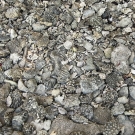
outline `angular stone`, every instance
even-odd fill
[[[135,100],[135,86],[130,86],[129,89],[129,93],[131,97]]]

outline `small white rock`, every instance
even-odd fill
[[[56,98],[55,96],[55,101],[61,104],[63,104],[64,96],[65,95],[60,96],[59,94]]]
[[[36,31],[40,31],[45,29],[45,26],[39,23],[34,23],[33,25],[32,23],[33,30]]]
[[[38,59],[38,55],[34,53],[32,57],[31,58],[32,62],[33,61]]]
[[[12,103],[12,99],[10,95],[7,97],[7,103],[6,101],[8,108]]]
[[[19,79],[18,84],[18,88],[19,90],[24,92],[28,92],[28,88],[24,85],[21,79]]]
[[[36,120],[31,123],[34,124],[34,126],[35,126],[37,131],[40,131],[41,129],[45,129],[47,132],[50,128],[51,124],[51,120],[47,120],[43,122],[40,123],[39,120]]]
[[[67,112],[64,108],[60,107],[58,107],[58,110],[60,114],[66,114]]]
[[[52,91],[52,96],[56,96],[55,97],[59,95],[60,94],[60,90],[59,89],[55,89],[53,90]]]
[[[64,47],[68,50],[72,47],[72,42],[68,40],[64,43]]]
[[[93,47],[93,46],[90,42],[86,42],[85,41],[84,46],[87,51],[91,51]]]
[[[124,96],[123,97],[119,97],[117,100],[118,102],[124,104],[128,102],[128,98]]]
[[[109,31],[102,31],[102,34],[105,38],[109,33]]]
[[[93,9],[86,9],[88,10],[84,10],[82,18],[83,19],[87,18],[93,15],[95,12]]]
[[[6,12],[5,15],[5,16],[10,19],[13,19],[18,17],[19,15],[19,9],[14,7],[9,8]]]
[[[14,54],[10,54],[10,58],[13,62],[13,64],[17,64],[20,59],[20,57],[18,53],[12,53]]]
[[[106,79],[106,75],[103,73],[99,73],[100,80],[101,79]]]
[[[133,69],[131,69],[131,73],[135,75],[135,70]]]
[[[122,30],[127,33],[132,32],[132,29],[129,27],[127,27]]]
[[[51,124],[51,120],[46,120],[44,123],[44,129],[48,131],[50,128]]]
[[[96,97],[95,99],[96,103],[101,103],[102,102],[102,98],[100,97]]]
[[[10,34],[10,38],[13,39],[17,37],[17,34],[14,29],[9,29],[8,31]]]
[[[77,62],[77,67],[82,67],[84,65],[84,61],[81,61]]]

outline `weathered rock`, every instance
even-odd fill
[[[125,74],[129,73],[128,60],[129,56],[131,55],[131,51],[124,45],[120,45],[114,49],[111,54],[111,61],[115,66],[118,71]]]
[[[121,19],[116,26],[119,27],[123,27],[121,28],[128,26],[126,25],[132,24],[131,18],[127,17],[122,19]]]
[[[113,115],[116,116],[116,115],[123,114],[125,110],[124,105],[119,103],[118,104],[113,106],[111,110]]]
[[[94,114],[93,118],[96,123],[101,124],[105,124],[111,120],[111,111],[109,109],[101,107],[97,107],[99,108],[94,108]]]
[[[51,126],[51,128],[49,132],[49,134],[53,133],[54,132],[58,135],[69,135],[71,132],[76,131],[82,131],[86,133],[87,135],[90,134],[96,135],[96,134],[100,133],[100,128],[99,130],[98,125],[94,124],[85,124],[87,125],[79,124],[75,123],[70,120],[68,120],[65,116],[59,115],[53,122]]]

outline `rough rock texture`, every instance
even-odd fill
[[[53,131],[55,131],[57,135],[64,135],[62,134],[67,135],[71,135],[69,134],[75,131],[79,131],[78,130],[82,132],[85,132],[87,134],[91,134],[95,135],[99,133],[100,133],[100,131],[97,125],[95,124],[85,124],[87,125],[79,124],[75,123],[68,119],[64,116],[61,115],[57,117],[53,122],[51,126],[51,128],[49,132],[50,135]]]

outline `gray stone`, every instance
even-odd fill
[[[75,106],[79,106],[80,102],[79,98],[78,100],[78,95],[73,94],[69,94],[71,95],[67,95],[69,96],[65,98],[63,102],[64,107],[67,108],[74,107]]]
[[[1,42],[5,42],[10,40],[10,36],[8,35],[4,35],[0,34],[0,40]]]
[[[117,101],[120,103],[124,104],[128,102],[128,98],[124,96],[123,97],[119,97]]]
[[[134,129],[133,125],[131,121],[129,121],[129,119],[123,115],[119,115],[118,117],[120,124],[124,127],[123,134],[124,135],[133,135],[134,131]]]
[[[125,110],[124,105],[119,103],[118,104],[113,106],[111,110],[112,114],[115,115],[123,114]]]
[[[46,91],[45,86],[43,84],[39,84],[37,87],[36,93],[40,95],[45,95]]]
[[[94,9],[86,9],[88,10],[84,10],[82,17],[82,19],[83,19],[87,18],[91,16],[95,13]]]
[[[43,25],[39,23],[35,23],[31,25],[33,26],[32,27],[34,31],[41,31],[45,29],[46,27]]]
[[[99,125],[93,124],[79,124],[75,123],[67,118],[67,117],[60,115],[53,121],[53,122],[51,126],[51,128],[49,132],[49,134],[51,134],[55,131],[56,134],[59,135],[68,135],[72,132],[75,131],[79,131],[77,130],[82,131],[84,132],[88,135],[90,134],[91,135],[95,135],[101,132],[98,126]]]
[[[135,86],[130,86],[129,89],[130,96],[135,100]]]
[[[127,74],[129,73],[129,70],[128,59],[131,54],[131,52],[128,48],[128,47],[124,45],[120,45],[114,49],[111,54],[111,61],[115,66],[118,71],[122,73]]]
[[[119,96],[123,96],[128,97],[128,87],[122,87],[119,91],[119,93],[118,91]]]
[[[126,25],[132,24],[131,18],[127,17],[122,19],[121,19],[116,26],[119,27],[123,27],[121,28],[128,26]]]

